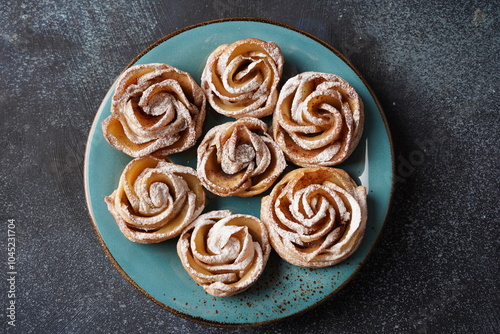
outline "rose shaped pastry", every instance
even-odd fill
[[[290,79],[286,82],[281,91],[273,118],[273,135],[275,140],[284,152],[288,160],[301,167],[326,166],[331,166],[339,164],[349,157],[356,147],[361,137],[364,123],[364,109],[362,100],[352,86],[343,79],[333,74],[312,72],[305,72]]]
[[[202,90],[189,74],[166,64],[153,63],[133,66],[126,70],[118,79],[111,106],[111,115],[102,123],[103,133],[107,141],[116,148],[133,157],[139,157],[147,155],[162,157],[186,150],[194,145],[201,134],[206,111],[206,98]]]
[[[233,214],[227,210],[221,210],[207,213],[200,216],[183,232],[177,243],[177,251],[183,265],[188,274],[211,295],[222,297],[230,296],[244,291],[256,282],[265,268],[271,249],[265,225],[257,218],[249,215]]]
[[[330,167],[311,167],[296,169],[284,176],[282,180],[275,186],[270,195],[263,198],[261,208],[261,218],[268,228],[272,246],[285,261],[297,266],[313,268],[330,266],[336,264],[350,256],[358,247],[364,234],[367,216],[366,191],[365,187],[356,185],[345,171]]]
[[[205,195],[204,190],[195,172],[192,168],[178,165],[171,162],[150,156],[133,159],[125,168],[121,176],[118,187],[111,195],[105,198],[109,210],[114,217],[122,233],[131,241],[146,244],[160,242],[178,236],[186,226],[196,219],[203,210],[205,205]]]
[[[201,85],[207,96],[209,103],[218,113],[235,118],[248,117],[263,117],[272,114],[278,97],[277,87],[280,81],[283,70],[284,59],[280,49],[277,44],[252,38],[237,41],[229,45],[225,44],[220,46],[211,53],[202,74]]]
[[[198,147],[197,154],[198,161],[197,166],[198,175],[203,185],[211,192],[220,196],[232,196],[249,197],[263,192],[269,188],[286,167],[286,161],[283,154],[270,135],[266,133],[267,125],[261,120],[254,118],[243,118],[236,121],[224,123],[213,128],[208,132]]]

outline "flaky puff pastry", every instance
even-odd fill
[[[152,155],[159,157],[163,157],[186,150],[194,145],[201,134],[206,112],[206,98],[203,91],[188,73],[168,65],[155,63],[131,66],[118,78],[111,106],[111,114],[102,124],[103,134],[107,141],[114,147],[133,157]]]
[[[284,152],[288,160],[301,167],[326,166],[333,166],[339,164],[347,159],[357,146],[362,135],[364,124],[364,104],[355,89],[345,80],[334,74],[314,72],[305,72],[287,80],[281,90],[273,118],[273,135],[275,140]]]
[[[105,200],[121,231],[130,240],[141,244],[157,243],[178,236],[186,226],[196,219],[203,210],[205,205],[205,193],[194,169],[150,156],[133,159],[125,168],[121,175],[117,189],[109,196]]]
[[[220,210],[206,213],[200,216],[190,225],[185,230],[180,237],[177,244],[177,252],[185,269],[195,282],[204,288],[206,292],[214,296],[221,297],[231,296],[246,290],[255,283],[262,273],[268,260],[271,248],[266,227],[258,218],[249,215],[235,214],[227,210]]]
[[[367,216],[366,187],[357,186],[347,173],[340,169],[329,167],[310,167],[296,169],[285,175],[280,182],[276,184],[271,193],[262,199],[261,208],[261,219],[268,228],[271,244],[278,254],[286,261],[297,266],[313,268],[330,266],[338,263],[350,256],[358,247],[363,237],[365,229]]]
[[[197,150],[197,173],[204,187],[211,192],[220,196],[232,196],[249,197],[262,193],[270,187],[286,167],[286,161],[282,151],[267,132],[267,125],[259,119],[246,117],[232,122],[224,123],[213,128],[204,137]]]
[[[237,41],[231,44],[224,44],[215,49],[209,56],[201,78],[201,86],[204,90],[211,106],[219,113],[233,118],[250,117],[260,118],[272,114],[278,97],[278,86],[283,71],[284,59],[279,46],[275,43],[252,38]]]

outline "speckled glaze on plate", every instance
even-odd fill
[[[130,283],[158,304],[176,314],[194,321],[217,326],[244,326],[264,324],[296,315],[317,305],[335,293],[355,275],[368,255],[381,231],[390,205],[393,181],[393,154],[389,131],[382,111],[372,92],[359,74],[340,53],[316,37],[277,22],[260,19],[239,18],[206,22],[177,31],[156,42],[138,56],[131,64],[158,62],[166,63],[190,73],[198,83],[207,57],[217,46],[250,37],[276,42],[281,48],[285,58],[284,80],[300,72],[315,71],[334,73],[346,79],[358,92],[364,101],[366,117],[364,135],[356,150],[346,162],[338,166],[346,170],[357,183],[367,187],[369,216],[365,236],[359,249],[343,263],[329,268],[311,269],[296,267],[283,261],[273,251],[265,270],[258,282],[246,292],[231,297],[217,298],[209,295],[189,277],[183,268],[176,252],[177,238],[158,244],[144,245],[131,242],[123,236],[103,200],[116,188],[121,172],[131,158],[110,146],[103,137],[100,124],[110,113],[110,104],[114,86],[108,92],[97,113],[88,138],[84,172],[87,203],[94,227],[103,248],[116,267]],[[261,196],[250,198],[219,198],[207,192],[208,202],[204,212],[216,209],[226,209],[259,217]],[[174,162],[196,167],[196,147],[188,151],[170,156]],[[217,124],[230,120],[208,108],[204,131]]]

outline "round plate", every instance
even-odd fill
[[[123,236],[104,202],[104,197],[110,195],[116,187],[122,171],[131,158],[112,147],[103,138],[101,124],[110,113],[110,102],[114,87],[108,92],[97,113],[89,135],[85,160],[85,182],[87,203],[94,226],[104,250],[118,269],[132,284],[155,302],[176,314],[192,320],[218,326],[240,326],[261,324],[280,320],[316,306],[336,292],[358,271],[374,244],[382,228],[391,200],[393,177],[393,155],[389,132],[383,113],[371,90],[353,67],[335,49],[313,36],[277,22],[258,19],[230,19],[203,23],[172,33],[155,43],[137,57],[131,64],[159,62],[168,64],[191,74],[198,84],[208,55],[219,45],[231,43],[240,39],[252,37],[275,42],[281,47],[285,59],[284,80],[300,72],[309,71],[318,71],[336,74],[344,78],[357,90],[364,102],[366,115],[364,135],[356,150],[347,161],[338,167],[345,169],[357,183],[366,186],[368,190],[368,217],[366,233],[359,249],[349,258],[339,265],[320,269],[309,269],[293,266],[280,259],[273,251],[265,270],[255,285],[245,292],[232,297],[218,298],[209,295],[189,277],[183,268],[176,252],[177,238],[158,244],[146,245],[131,242]],[[228,209],[236,213],[244,213],[260,217],[260,196],[249,198],[219,198],[207,192],[208,202],[204,212],[216,209]],[[175,163],[196,167],[196,147],[188,151],[170,156]],[[208,108],[204,130],[229,119],[219,115]]]

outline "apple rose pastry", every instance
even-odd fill
[[[184,230],[177,243],[177,251],[183,266],[196,283],[203,287],[207,293],[219,297],[231,296],[246,290],[255,283],[262,273],[266,265],[271,250],[266,227],[260,220],[253,216],[241,214],[233,214],[227,210],[220,210],[203,214]]]
[[[105,198],[109,210],[114,217],[121,231],[129,240],[139,243],[147,244],[160,242],[178,236],[186,226],[196,219],[203,210],[205,205],[205,193],[194,169],[150,156],[133,159],[125,168],[121,175],[117,189],[109,196]]]
[[[102,124],[104,136],[109,143],[116,148],[133,157],[139,157],[147,155],[162,157],[186,150],[194,145],[201,134],[206,111],[206,98],[203,91],[189,74],[166,64],[153,63],[131,66],[118,79],[111,106],[111,114]]]
[[[364,123],[364,111],[363,102],[355,90],[347,81],[333,74],[313,72],[306,72],[297,75],[286,82],[281,91],[273,118],[273,135],[275,140],[284,152],[288,160],[301,167],[326,166],[336,165],[346,160],[356,147],[362,135]]]
[[[366,188],[362,186],[357,186],[347,173],[340,169],[329,167],[311,167],[296,169],[284,176],[280,182],[275,186],[270,194],[262,199],[261,212],[261,218],[268,228],[271,244],[278,254],[286,261],[296,266],[314,268],[331,266],[340,262],[352,254],[358,247],[364,234],[367,216]]]
[[[197,149],[197,170],[199,178],[206,189],[219,196],[232,196],[249,197],[263,192],[269,188],[286,167],[286,161],[283,153],[267,132],[267,125],[259,119],[247,117],[231,122],[224,123],[209,130]]]
[[[250,117],[260,118],[272,114],[278,97],[278,92],[277,88],[280,81],[283,70],[284,61],[282,53],[278,45],[273,42],[268,42],[252,38],[237,41],[231,44],[224,44],[215,49],[209,56],[201,78],[201,85],[207,96],[210,105],[219,113],[233,118]]]

